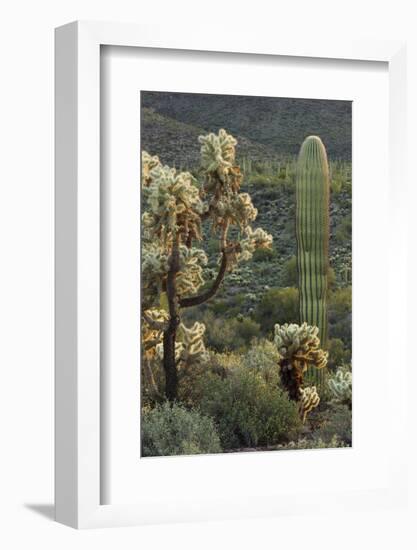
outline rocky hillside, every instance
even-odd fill
[[[179,121],[162,115],[151,108],[143,108],[141,114],[141,148],[152,154],[158,155],[163,163],[180,168],[192,169],[198,166],[200,159],[200,146],[198,142],[198,136],[208,133],[206,129]],[[277,153],[265,145],[257,143],[246,137],[236,134],[235,136],[238,140],[238,156],[245,157],[255,160],[271,160],[277,157]]]
[[[246,137],[250,142],[249,146],[265,147],[267,155],[297,155],[300,146],[306,135],[319,134],[325,144],[330,157],[347,160],[351,159],[351,102],[347,101],[240,96],[142,91],[141,96],[142,109],[152,109],[157,113],[169,119],[168,127],[173,121],[183,124],[185,145],[189,134],[194,128],[198,131],[217,131],[221,126],[234,135]],[[152,121],[148,117],[149,113],[143,110],[146,134]],[[162,132],[162,141],[158,144],[162,150],[166,150],[166,140]],[[153,137],[145,137],[144,144],[157,138],[155,133]],[[154,120],[160,129],[164,123],[162,119]],[[177,138],[181,139],[183,135],[181,131]],[[151,131],[158,133],[157,129]]]

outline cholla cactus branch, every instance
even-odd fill
[[[303,384],[303,380],[304,374],[310,366],[321,369],[327,366],[328,353],[324,351],[320,348],[320,341],[318,337],[318,328],[303,323],[301,326],[294,324],[275,325],[275,331],[274,342],[280,355],[280,365],[281,379],[289,394],[291,399],[295,400],[299,400],[300,390]]]
[[[320,398],[318,394],[315,386],[310,386],[312,387],[300,388],[299,411],[303,423],[305,423],[308,413],[318,406],[320,402]]]
[[[334,376],[328,380],[328,385],[330,390],[336,401],[346,404],[351,407],[352,401],[352,374],[350,371],[343,368],[339,368],[336,372]]]

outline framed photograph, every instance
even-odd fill
[[[242,31],[214,36],[203,28],[183,36],[173,30],[120,24],[76,22],[56,29],[56,520],[77,528],[262,516],[336,509],[401,506],[406,497],[405,419],[406,415],[406,293],[406,250],[400,245],[405,231],[405,45],[397,42],[290,42],[266,36],[249,37]]]

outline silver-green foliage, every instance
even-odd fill
[[[152,409],[144,410],[142,414],[142,456],[154,456],[187,455],[206,453],[217,453],[222,451],[218,435],[212,419],[203,415],[196,410],[189,410],[177,404],[170,404],[166,402]]]
[[[348,369],[340,367],[332,377],[328,381],[328,385],[331,392],[335,400],[341,403],[352,404],[352,373]]]

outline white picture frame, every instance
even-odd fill
[[[75,22],[56,29],[56,287],[56,429],[56,492],[55,501],[57,521],[78,528],[116,526],[193,519],[253,516],[247,507],[236,505],[231,512],[229,502],[209,502],[188,516],[167,500],[165,509],[150,504],[146,510],[133,504],[101,505],[100,446],[101,421],[100,384],[100,47],[104,45],[255,54],[341,60],[380,61],[389,63],[390,183],[393,207],[391,224],[399,243],[406,232],[405,175],[405,43],[380,40],[359,41],[296,40],[292,42],[267,35],[249,34],[238,30],[232,33],[214,33],[203,28],[193,29],[185,35],[172,28],[106,23]],[[264,506],[260,505],[255,515],[278,514],[298,509],[298,500],[302,498],[306,509],[313,504],[316,511],[330,505],[344,508],[380,504],[386,506],[397,505],[405,499],[406,483],[405,471],[406,459],[403,443],[403,429],[399,428],[395,452],[390,458],[390,470],[387,484],[383,491],[370,490],[351,495],[303,494],[299,491],[282,502],[265,500]],[[396,395],[390,397],[396,427],[405,426],[406,362],[399,357],[395,373],[399,381]],[[396,277],[405,280],[406,248],[399,246],[395,263]],[[396,302],[389,304],[391,315],[400,316],[406,310],[405,290]],[[400,323],[396,337],[399,343],[405,338]],[[405,355],[405,345],[399,353]]]

